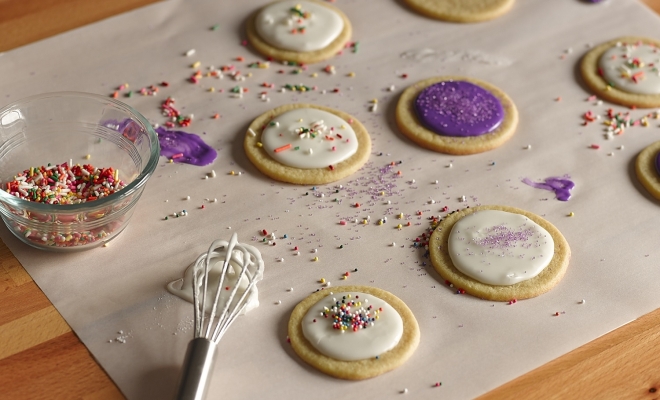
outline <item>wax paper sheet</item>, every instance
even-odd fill
[[[212,166],[200,167],[168,162],[162,158],[140,201],[129,227],[108,246],[75,254],[57,254],[34,250],[16,240],[3,226],[0,235],[106,371],[128,398],[167,398],[173,394],[187,344],[192,336],[192,306],[164,291],[166,283],[180,277],[187,266],[216,238],[228,239],[235,230],[241,241],[257,246],[266,261],[265,279],[259,285],[261,307],[238,319],[220,343],[211,386],[211,398],[239,399],[309,397],[329,399],[344,395],[378,398],[399,396],[404,389],[417,398],[468,398],[487,392],[660,306],[657,235],[660,224],[657,202],[647,194],[634,177],[634,158],[640,150],[660,137],[656,119],[648,127],[630,127],[625,134],[606,140],[602,124],[582,125],[581,115],[589,110],[602,116],[608,107],[639,118],[649,112],[588,101],[591,94],[578,80],[579,59],[592,45],[623,35],[657,36],[660,19],[634,0],[618,0],[595,5],[579,1],[520,0],[504,17],[478,24],[455,24],[432,20],[411,12],[399,1],[338,0],[335,4],[350,17],[358,45],[328,61],[301,69],[273,62],[268,69],[248,68],[248,63],[264,59],[243,44],[245,19],[262,1],[173,0],[159,3],[0,55],[0,83],[2,104],[47,91],[74,90],[111,95],[121,83],[131,84],[119,97],[157,124],[166,122],[158,107],[170,95],[184,114],[194,114],[193,124],[181,130],[201,135],[220,154]],[[546,295],[508,305],[456,294],[431,267],[423,249],[412,248],[413,241],[429,228],[429,216],[476,204],[500,204],[522,208],[543,216],[561,230],[573,249],[570,267],[562,282]],[[408,363],[386,375],[361,382],[342,381],[324,375],[303,363],[287,344],[287,320],[294,305],[321,286],[320,277],[332,282],[376,286],[391,292],[406,302],[417,318],[422,333],[419,347]],[[373,154],[362,171],[333,185],[299,186],[275,182],[262,175],[244,158],[243,137],[250,121],[270,108],[292,102],[308,102],[346,110],[366,125],[373,140]],[[520,123],[515,137],[500,148],[483,154],[459,157],[440,154],[420,148],[399,133],[392,117],[398,96],[407,85],[436,75],[465,75],[488,81],[508,93],[520,109]],[[523,177],[536,181],[566,174],[577,184],[570,201],[560,203],[552,193],[522,184]],[[211,66],[233,65],[247,80],[203,78],[196,84],[189,82],[197,60],[203,73]],[[307,93],[279,92],[285,84],[302,84],[317,88]],[[276,233],[275,244],[262,243],[262,229]],[[139,95],[140,87],[159,86],[157,96]],[[230,90],[239,85],[250,90],[236,99]],[[328,64],[335,67],[335,75],[323,71]],[[379,100],[376,112],[370,111],[373,98]],[[171,216],[186,208],[187,217]],[[345,282],[340,276],[357,268]],[[215,169],[216,178],[203,179]],[[353,223],[370,217],[369,224]]]

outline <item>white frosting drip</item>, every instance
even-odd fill
[[[511,285],[537,276],[550,262],[554,254],[554,240],[546,230],[524,215],[495,210],[481,210],[461,218],[453,227],[448,240],[450,256],[455,267],[465,274],[483,283],[494,285]]]
[[[270,156],[280,163],[292,167],[304,169],[321,168],[327,168],[351,157],[358,150],[358,142],[355,132],[347,121],[329,112],[313,108],[300,108],[283,113],[272,120],[263,131],[261,140],[264,148]],[[287,145],[286,149],[275,151],[282,148]]]
[[[656,47],[646,44],[630,44],[628,45],[617,45],[606,51],[601,57],[599,61],[599,66],[602,70],[604,79],[609,83],[612,83],[614,87],[626,92],[638,94],[660,94],[660,51]]]
[[[222,310],[228,300],[229,296],[237,282],[243,268],[247,268],[246,275],[253,276],[256,281],[260,281],[263,277],[264,263],[260,253],[255,247],[245,244],[237,243],[233,249],[229,265],[229,270],[225,278],[218,303],[218,310]],[[204,253],[186,269],[183,278],[169,283],[167,287],[169,292],[193,304],[193,273],[197,273],[199,282],[200,292],[203,284],[204,264],[208,253]],[[207,313],[211,311],[222,269],[225,260],[228,241],[216,241],[217,247],[211,252],[210,265],[205,308]],[[257,287],[255,283],[246,298],[246,305],[240,314],[244,314],[259,306]],[[248,285],[248,276],[243,276],[239,283],[239,287],[229,309],[233,309]],[[201,306],[202,300],[200,295],[199,302]],[[227,286],[231,290],[226,290]]]
[[[256,17],[256,29],[260,37],[271,45],[281,49],[303,52],[319,50],[326,47],[339,36],[344,27],[344,22],[340,15],[330,8],[312,2],[302,1],[282,1],[265,6]],[[300,13],[306,13],[304,17],[290,10],[299,6]]]
[[[334,359],[346,361],[353,361],[372,358],[378,356],[395,347],[403,335],[403,321],[395,309],[385,301],[369,294],[354,292],[350,292],[351,300],[363,302],[361,306],[366,309],[370,304],[375,309],[383,308],[373,326],[356,331],[343,331],[332,328],[332,320],[321,315],[325,307],[329,308],[349,293],[344,292],[332,294],[324,298],[310,308],[302,320],[302,327],[305,338],[321,353]]]

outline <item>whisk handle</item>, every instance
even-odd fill
[[[215,348],[216,344],[205,338],[196,338],[189,343],[184,361],[179,387],[176,400],[203,400],[206,396],[210,375],[213,368]]]

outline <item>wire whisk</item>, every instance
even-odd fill
[[[176,398],[180,400],[201,400],[205,398],[213,366],[215,349],[220,340],[239,315],[258,305],[256,285],[263,277],[264,263],[258,250],[252,246],[239,243],[235,232],[229,241],[217,240],[211,244],[207,253],[201,254],[185,273],[184,285],[189,277],[192,282],[192,300],[194,307],[194,339],[189,343],[184,361],[181,380]],[[222,260],[222,267],[216,268],[220,263],[216,260]],[[169,291],[176,291],[171,285]]]

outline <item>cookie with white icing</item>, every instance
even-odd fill
[[[660,200],[660,140],[651,144],[641,151],[637,157],[635,166],[637,178],[653,197]]]
[[[246,133],[244,147],[247,157],[264,174],[278,181],[300,184],[320,184],[329,183],[351,175],[364,165],[368,159],[371,151],[371,142],[366,128],[356,119],[347,113],[322,106],[298,103],[281,106],[265,113],[255,119]]]
[[[651,38],[629,36],[615,39],[604,43],[595,47],[585,54],[581,62],[580,69],[584,82],[598,97],[617,104],[645,108],[660,107],[660,101],[660,45],[660,41]]]
[[[493,85],[477,79],[459,76],[443,76],[423,80],[412,85],[403,92],[396,106],[396,121],[401,132],[413,141],[425,148],[443,153],[459,155],[473,154],[488,151],[499,147],[514,135],[518,122],[518,111],[513,102],[506,93]]]
[[[499,17],[509,11],[512,7],[515,0],[404,0],[404,3],[416,11],[431,18],[448,21],[468,23],[486,21]]]
[[[256,50],[265,56],[284,61],[308,64],[322,61],[332,57],[342,50],[351,37],[352,29],[350,22],[344,13],[334,6],[315,0],[281,0],[266,5],[253,14],[247,22],[247,36],[250,43]]]
[[[429,243],[430,258],[437,272],[457,289],[480,298],[496,301],[507,301],[530,298],[543,294],[553,288],[562,278],[567,270],[571,254],[569,245],[559,230],[546,220],[532,213],[512,207],[491,205],[469,208],[450,214],[441,221],[431,236]]]
[[[293,349],[306,363],[327,374],[341,379],[356,380],[371,378],[396,368],[408,360],[419,344],[420,332],[416,319],[404,302],[392,294],[381,289],[365,286],[343,286],[317,292],[307,297],[295,307],[289,320],[288,329],[289,338]],[[332,318],[340,312],[345,313],[346,309],[341,309],[342,305],[351,308],[343,323]],[[341,327],[348,326],[347,330]]]

